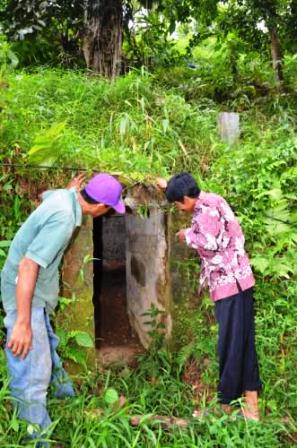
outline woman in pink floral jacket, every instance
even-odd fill
[[[246,404],[242,411],[247,419],[259,420],[258,401],[258,392],[261,388],[255,344],[254,330],[253,287],[255,282],[247,254],[244,249],[244,237],[239,223],[230,207],[223,198],[215,194],[200,191],[194,178],[189,173],[182,173],[171,178],[168,184],[162,182],[168,202],[174,202],[179,210],[193,214],[192,224],[190,228],[179,230],[178,235],[181,242],[185,242],[191,248],[196,249],[201,260],[200,288],[208,285],[211,297],[215,303],[216,316],[219,326],[219,335],[218,348],[220,364],[220,377],[218,389],[218,398],[226,409],[230,403],[244,395]]]

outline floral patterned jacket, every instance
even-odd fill
[[[244,237],[239,223],[230,207],[224,199],[216,194],[201,192],[195,206],[191,228],[186,229],[185,235],[187,245],[197,250],[201,260],[200,288],[208,284],[211,296],[214,301],[229,297],[238,293],[240,289],[243,291],[253,286],[255,282],[247,254],[244,249]]]

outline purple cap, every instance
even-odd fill
[[[106,173],[99,173],[92,178],[84,188],[87,194],[94,200],[100,203],[102,203],[111,207],[117,212],[121,214],[125,214],[125,206],[121,196],[122,191],[122,187],[120,183],[112,176]]]

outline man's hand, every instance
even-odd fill
[[[17,316],[7,348],[11,350],[14,356],[19,356],[24,359],[27,355],[32,346],[31,312],[31,305],[39,271],[39,265],[34,261],[29,258],[25,257],[20,261],[17,279],[16,294],[16,300]]]
[[[32,330],[30,325],[26,324],[16,321],[9,341],[6,346],[11,350],[14,356],[20,356],[23,360],[27,356],[29,352],[32,348]]]
[[[77,176],[73,178],[67,186],[68,189],[73,188],[75,188],[78,192],[81,188],[81,186],[84,181],[85,181],[86,175],[82,173]]]
[[[176,233],[176,235],[178,238],[180,243],[181,243],[185,242],[186,238],[186,229],[181,229],[180,231]]]

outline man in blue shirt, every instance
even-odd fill
[[[6,316],[4,321],[7,331],[7,341],[6,352],[10,381],[10,389],[16,405],[19,417],[46,429],[51,421],[46,409],[46,397],[49,384],[54,384],[56,397],[74,396],[72,384],[65,372],[56,351],[58,340],[51,327],[48,315],[56,307],[59,290],[59,265],[75,229],[81,225],[82,215],[89,215],[95,218],[105,214],[112,208],[119,213],[125,213],[125,208],[121,197],[122,187],[115,178],[105,173],[99,173],[92,178],[83,190],[79,191],[74,188],[49,191],[43,194],[43,201],[19,229],[12,242],[1,276],[1,295]]]

